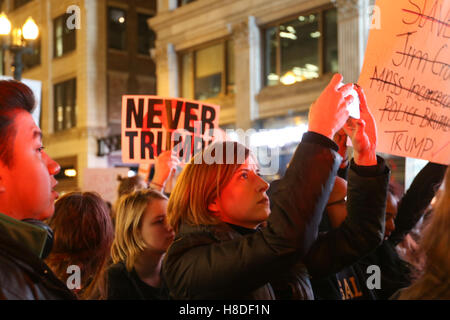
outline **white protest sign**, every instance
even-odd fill
[[[156,157],[164,151],[173,149],[181,161],[188,162],[191,156],[199,151],[204,147],[214,141],[216,132],[219,127],[219,119],[220,107],[208,103],[177,98],[169,98],[146,95],[123,95],[122,100],[122,163],[130,163],[149,164],[154,163]]]
[[[422,159],[444,164],[450,164],[450,0],[377,0],[376,5],[381,21],[379,30],[375,28],[370,31],[363,68],[358,82],[363,88],[367,97],[368,105],[376,120],[378,132],[378,142],[377,151],[405,157]]]

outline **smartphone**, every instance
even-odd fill
[[[352,89],[350,93],[350,95],[352,95],[354,99],[352,103],[348,105],[347,109],[349,112],[349,116],[353,118],[358,119],[360,118],[360,103],[358,94],[356,90],[354,89]],[[338,88],[340,88],[345,85],[343,84],[345,83],[341,83]]]

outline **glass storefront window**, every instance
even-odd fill
[[[126,11],[122,9],[110,7],[108,10],[108,47],[112,49],[123,50],[127,50],[127,36],[126,38],[127,22]]]
[[[284,84],[291,84],[298,81],[303,81],[309,79],[317,78],[319,75],[319,39],[321,36],[319,29],[318,14],[312,14],[305,17],[301,16],[297,19],[279,26],[281,64],[280,71],[280,81]]]
[[[154,31],[150,29],[146,21],[153,16],[142,14],[138,14],[138,53],[145,55],[150,55],[150,49],[154,48],[155,46],[156,35]]]
[[[55,107],[54,124],[54,128],[55,132],[64,130],[69,129],[76,126],[76,79],[71,79],[54,85],[54,101]]]
[[[54,57],[60,57],[67,53],[76,50],[76,29],[68,29],[66,22],[69,17],[67,13],[54,19],[53,35],[54,41]]]
[[[202,100],[217,96],[222,91],[222,75],[224,70],[224,66],[222,62],[224,58],[224,52],[223,43],[196,51],[195,56],[195,82],[194,80],[195,99]]]
[[[189,51],[181,54],[180,66],[181,72],[181,87],[182,97],[190,99],[203,100],[216,97],[222,94],[234,93],[234,45],[232,41],[220,41],[222,42],[203,48]]]
[[[269,27],[265,29],[265,84],[269,86],[280,84],[288,85],[306,80],[317,78],[324,73],[337,71],[337,20],[336,9],[330,9],[306,14],[302,14],[287,22],[281,22]]]

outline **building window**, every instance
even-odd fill
[[[190,3],[195,1],[197,0],[177,0],[177,7],[181,7],[182,6]]]
[[[203,48],[186,52],[181,55],[181,90],[183,98],[191,99],[202,100],[232,93],[234,93],[234,49],[233,42],[228,40]]]
[[[32,1],[33,0],[14,0],[13,3],[13,10],[14,10]]]
[[[24,71],[32,68],[41,64],[41,41],[40,36],[39,38],[35,40],[32,49],[32,53],[27,53],[22,56],[23,61]]]
[[[71,79],[54,85],[54,128],[55,132],[64,130],[69,129],[76,126],[76,79]]]
[[[60,57],[67,53],[72,51],[76,49],[76,33],[75,28],[71,29],[68,28],[66,22],[70,15],[65,14],[54,19],[54,27],[53,31],[54,41],[54,57]]]
[[[297,17],[286,22],[281,22],[270,26],[264,30],[265,40],[265,85],[272,85],[283,84],[287,85],[306,80],[317,78],[326,73],[332,73],[337,72],[338,66],[337,41],[337,17],[336,8],[332,9],[317,11],[306,14],[298,15]]]
[[[110,7],[108,10],[108,47],[112,49],[122,50],[126,50],[127,46],[127,39],[126,35],[127,23],[127,19],[125,10]]]
[[[148,26],[147,21],[153,16],[142,14],[138,14],[138,53],[145,55],[150,55],[150,49],[154,48],[155,46],[156,35],[154,31]]]

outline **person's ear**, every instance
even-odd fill
[[[218,215],[219,211],[220,211],[219,208],[218,202],[217,198],[211,202],[208,206],[208,210],[213,213],[213,214]]]

